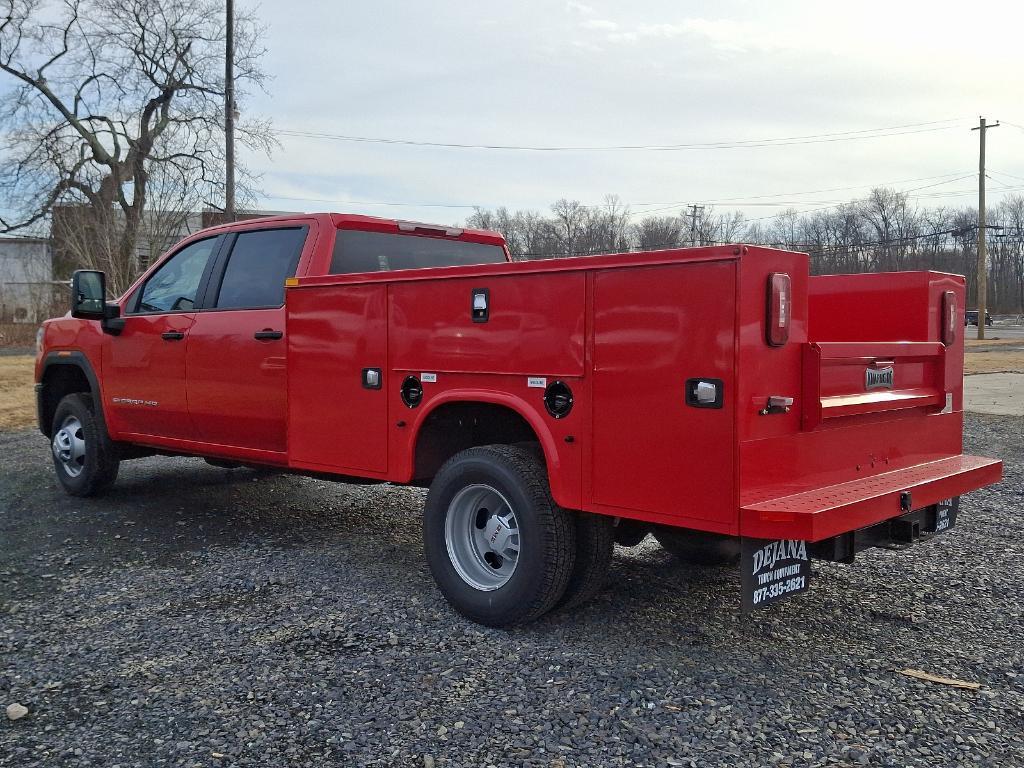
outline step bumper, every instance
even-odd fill
[[[1002,478],[1002,462],[997,459],[966,455],[959,455],[877,475],[786,496],[744,504],[740,509],[740,535],[746,537],[768,539],[798,539],[813,542],[872,525],[997,482]]]

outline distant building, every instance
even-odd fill
[[[135,250],[138,271],[144,270],[177,242],[202,229],[227,222],[223,211],[208,209],[193,212],[167,211],[150,209],[145,211]],[[65,278],[80,265],[75,264],[74,249],[65,239],[71,233],[80,233],[88,226],[86,222],[89,214],[85,206],[67,204],[54,206],[51,218],[51,241],[53,245],[55,274]],[[236,215],[237,221],[289,213],[281,211],[239,211]]]
[[[11,323],[38,323],[49,316],[54,302],[54,296],[62,291],[62,284],[54,281],[52,253],[48,239],[39,238],[0,238],[0,322]]]

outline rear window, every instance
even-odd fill
[[[283,304],[285,279],[294,276],[306,235],[307,227],[282,229],[246,231],[239,233],[233,247],[223,276],[216,303],[216,308],[227,309],[277,307]]]
[[[409,235],[351,230],[338,230],[333,252],[331,274],[342,274],[495,263],[504,263],[506,259],[503,248],[499,245],[468,242],[447,238],[437,238]]]

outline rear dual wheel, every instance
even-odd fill
[[[445,598],[464,616],[482,624],[499,627],[528,623],[559,605],[575,605],[589,598],[601,586],[611,555],[611,528],[603,521],[558,507],[551,496],[542,456],[528,446],[493,445],[467,449],[448,460],[433,480],[427,497],[423,525],[425,548],[431,572]]]

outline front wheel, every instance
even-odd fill
[[[493,445],[464,450],[446,461],[430,485],[424,514],[423,531],[427,560],[438,587],[453,607],[469,619],[489,626],[502,627],[530,622],[554,607],[565,592],[573,571],[576,548],[576,529],[572,513],[559,507],[551,497],[544,464],[533,452],[516,446]]]
[[[64,397],[56,407],[51,432],[51,451],[57,478],[67,494],[75,496],[91,496],[106,490],[116,479],[120,463],[116,449],[107,436],[99,417],[95,415],[91,396],[83,393],[73,393]]]

